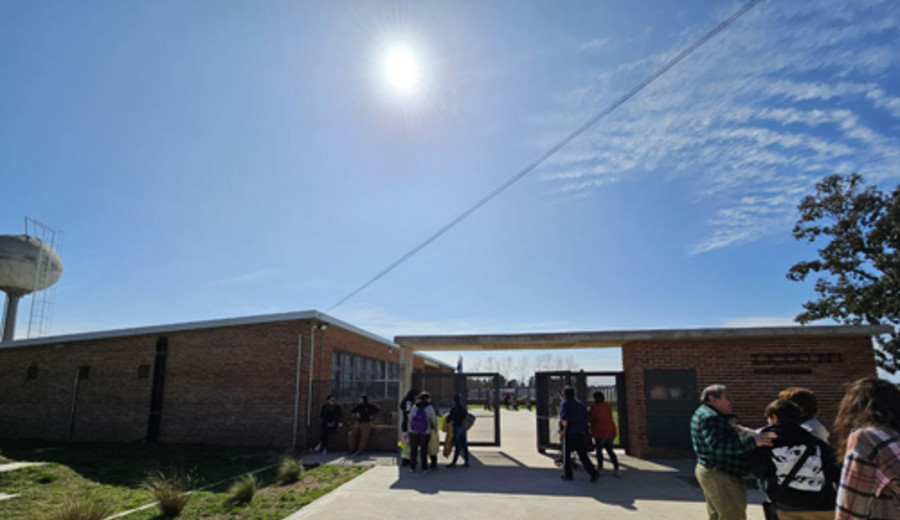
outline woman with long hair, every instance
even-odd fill
[[[876,378],[864,378],[856,381],[849,386],[839,408],[834,427],[838,440],[837,446],[839,455],[844,460],[837,500],[835,520],[878,519],[900,519],[900,391],[892,383]]]

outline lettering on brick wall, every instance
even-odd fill
[[[786,368],[764,368],[754,369],[753,373],[756,374],[811,374],[813,369],[807,368],[792,368],[788,367]]]
[[[843,363],[842,353],[758,353],[756,354],[751,354],[751,365],[803,365],[826,364]]]

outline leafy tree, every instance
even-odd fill
[[[818,252],[820,259],[800,262],[790,268],[787,277],[794,281],[802,281],[813,273],[819,275],[814,286],[819,299],[803,304],[805,311],[794,319],[803,324],[828,317],[842,324],[889,324],[895,327],[894,332],[877,339],[876,360],[879,366],[894,374],[900,367],[900,295],[900,185],[889,195],[871,186],[866,186],[863,177],[855,173],[847,176],[830,175],[816,185],[816,194],[805,197],[799,205],[800,217],[793,229],[794,238],[812,243],[821,240],[829,240]]]

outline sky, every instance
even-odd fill
[[[333,306],[519,172],[741,6],[732,1],[374,2],[55,2],[14,0],[0,3],[0,186],[0,233],[22,233],[25,215],[61,231],[64,273],[55,288],[51,335],[315,309],[387,338],[408,334],[496,333],[788,325],[814,295],[813,282],[793,283],[784,276],[792,264],[816,257],[815,245],[798,242],[790,235],[799,202],[826,174],[859,172],[871,183],[888,190],[900,183],[900,4],[890,1],[764,1],[684,61],[477,211],[347,302]],[[565,352],[590,369],[617,369],[620,355],[614,350]],[[455,364],[455,352],[433,355]],[[28,323],[27,309],[19,315],[19,331]]]

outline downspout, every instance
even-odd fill
[[[300,380],[301,370],[302,338],[302,334],[298,334],[298,338],[295,385],[294,402],[293,433],[292,431],[292,448],[296,450],[297,444],[297,439],[299,416],[299,402]]]
[[[306,425],[308,429],[311,425],[312,397],[313,387],[314,365],[314,345],[315,347],[314,336],[315,330],[324,330],[328,327],[326,323],[318,324],[313,323],[310,330],[310,344],[309,355],[310,359],[309,364],[308,392],[307,399],[307,418]]]

